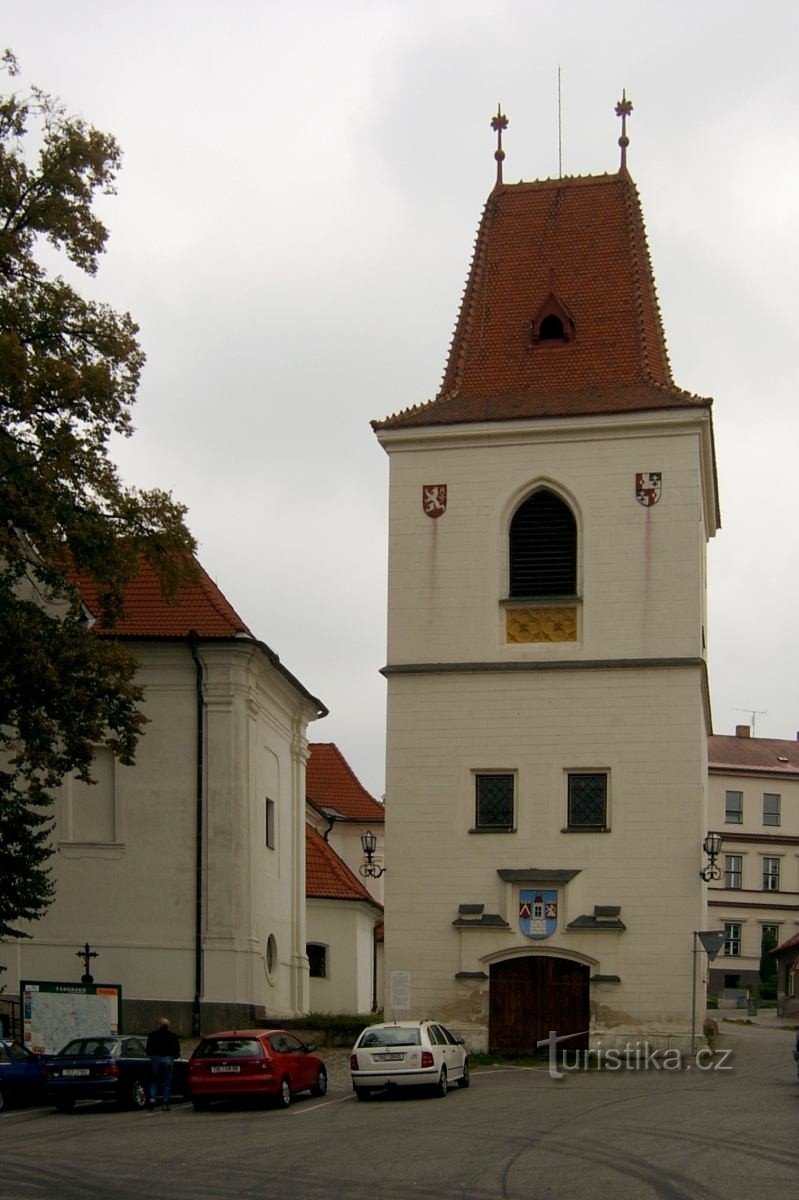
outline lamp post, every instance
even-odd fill
[[[720,879],[722,875],[722,871],[716,860],[719,855],[723,839],[720,833],[711,831],[707,834],[702,843],[702,847],[708,858],[708,863],[700,872],[700,877],[707,882]]]
[[[385,871],[385,867],[379,866],[373,861],[377,843],[377,838],[369,829],[362,834],[360,839],[363,851],[366,860],[359,866],[359,873],[365,878],[379,878]]]

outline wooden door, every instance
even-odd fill
[[[563,958],[531,955],[509,959],[490,965],[489,1015],[489,1048],[491,1052],[536,1054],[536,1043],[547,1040],[550,1030],[556,1030],[558,1035],[581,1034],[562,1044],[567,1050],[584,1049],[588,1047],[589,1003],[589,967]]]

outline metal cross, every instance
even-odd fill
[[[621,159],[620,170],[626,170],[626,153],[629,142],[626,132],[626,120],[633,110],[633,103],[626,98],[626,89],[623,89],[622,99],[617,104],[615,108],[616,115],[622,119],[622,131],[618,143],[621,148]]]
[[[501,185],[503,181],[502,176],[502,165],[505,155],[502,145],[502,132],[508,128],[508,117],[502,113],[500,104],[498,104],[497,112],[490,122],[492,128],[497,134],[497,149],[494,155],[497,165],[497,185]]]
[[[80,958],[84,961],[84,966],[85,972],[80,981],[85,984],[90,984],[94,982],[93,977],[90,973],[89,969],[90,965],[90,960],[98,956],[98,952],[92,951],[88,942],[86,942],[83,950],[76,951],[76,956]]]

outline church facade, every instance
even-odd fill
[[[689,1034],[692,1021],[692,933],[707,921],[700,846],[707,828],[707,748],[710,720],[705,653],[705,547],[719,525],[710,401],[679,389],[671,376],[638,195],[624,161],[616,174],[505,185],[502,174],[504,116],[497,114],[497,181],[485,205],[441,391],[434,400],[372,424],[390,460],[387,721],[385,941],[387,1015],[437,1016],[464,1032],[473,1048],[528,1052],[555,1030],[569,1048],[646,1036],[672,1044]]]

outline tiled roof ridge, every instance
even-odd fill
[[[219,587],[210,577],[202,565],[195,557],[195,562],[199,570],[199,581],[203,591],[210,604],[222,619],[229,621],[236,633],[243,633],[252,638],[255,636]]]
[[[472,329],[475,296],[484,270],[488,239],[489,218],[496,214],[495,190],[488,197],[483,209],[475,238],[472,256],[469,266],[460,306],[449,348],[447,361],[440,389],[434,399],[417,407],[424,407],[447,395],[456,393],[462,377],[467,345]]]
[[[673,381],[657,291],[655,283],[645,223],[638,190],[632,179],[625,170],[619,173],[618,178],[622,187],[627,215],[627,222],[637,304],[637,329],[642,362],[647,380],[662,387],[664,375],[667,383],[673,385]],[[655,323],[655,336],[656,346],[652,346],[645,326],[644,311],[646,304],[651,305]],[[653,371],[652,354],[658,353],[660,372]]]

